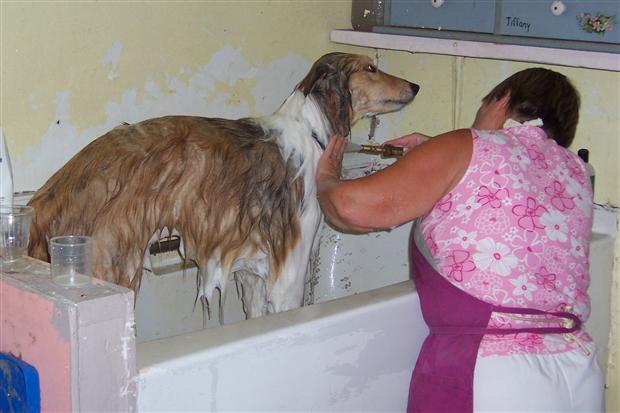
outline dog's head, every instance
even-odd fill
[[[307,76],[296,86],[306,96],[310,95],[316,99],[323,109],[331,127],[331,132],[343,136],[348,135],[351,125],[361,118],[399,110],[413,100],[419,90],[419,86],[397,77],[388,74],[379,70],[369,57],[361,55],[341,53],[336,52],[324,55],[315,62]]]

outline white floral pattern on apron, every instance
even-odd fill
[[[443,197],[421,221],[420,226],[426,244],[441,275],[462,290],[481,300],[497,305],[555,311],[571,311],[585,321],[590,313],[589,299],[586,292],[589,281],[588,251],[592,218],[592,193],[584,164],[576,155],[549,139],[541,128],[533,126],[517,126],[495,131],[472,131],[473,143],[472,159],[464,176],[454,189]],[[479,355],[528,353],[549,354],[572,350],[591,339],[582,331],[571,337],[554,335],[520,334],[501,336],[485,336],[480,347]],[[510,328],[524,325],[523,317],[493,315],[489,323],[490,327]]]

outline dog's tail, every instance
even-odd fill
[[[46,221],[43,215],[37,213],[40,202],[31,202],[28,204],[33,207],[35,211],[33,215],[33,221],[30,227],[28,250],[28,255],[34,258],[44,261],[49,261],[49,256],[47,243],[49,242],[46,237],[48,222],[41,222],[42,219]]]
[[[50,179],[47,184],[36,193],[28,204],[34,209],[32,221],[29,236],[28,255],[34,258],[49,262],[50,257],[48,247],[49,239],[57,235],[89,235],[85,228],[80,228],[80,222],[76,219],[67,219],[64,205],[71,205],[71,200],[66,197],[67,192],[54,190],[54,185],[49,185],[58,179]]]
[[[82,161],[76,156],[50,178],[34,195],[28,204],[34,209],[29,238],[28,254],[32,257],[49,262],[48,242],[52,237],[60,235],[85,235],[90,236],[92,232],[92,223],[101,208],[96,206],[106,204],[101,198],[109,197],[108,192],[99,188],[104,186],[96,177],[98,172],[95,167]],[[86,190],[88,185],[97,187]]]

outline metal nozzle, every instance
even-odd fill
[[[402,147],[398,147],[390,145],[366,145],[362,144],[364,145],[360,145],[360,149],[359,152],[364,153],[374,154],[381,155],[384,157],[399,157],[404,154],[404,150]]]

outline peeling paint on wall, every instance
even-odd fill
[[[118,77],[118,65],[122,48],[122,44],[119,42],[115,42],[112,47],[108,50],[106,54],[102,60],[102,63],[105,65],[109,64],[111,67],[107,77],[109,80],[113,80]]]
[[[255,109],[257,113],[263,115],[272,113],[278,108],[294,87],[310,69],[311,63],[299,55],[293,54],[289,54],[284,57],[270,62],[266,68],[258,73],[256,77],[256,85],[252,91],[252,95],[255,101]],[[283,85],[290,90],[284,94],[273,86],[279,84]]]
[[[79,131],[71,117],[72,92],[59,90],[53,103],[55,115],[54,120],[40,139],[39,144],[29,148],[14,160],[15,187],[21,190],[33,190],[39,188],[49,177],[75,154],[94,139],[123,122],[135,123],[148,118],[169,115],[191,115],[213,117],[235,118],[268,114],[275,111],[301,79],[310,66],[309,62],[294,53],[272,62],[265,68],[256,68],[244,57],[241,50],[226,45],[212,55],[209,62],[192,73],[188,67],[181,66],[177,74],[166,74],[163,84],[158,83],[153,76],[146,76],[142,87],[125,90],[117,100],[103,103],[106,121]],[[122,44],[116,42],[108,51],[101,64],[111,66],[109,79],[119,77],[117,69],[121,61]]]

